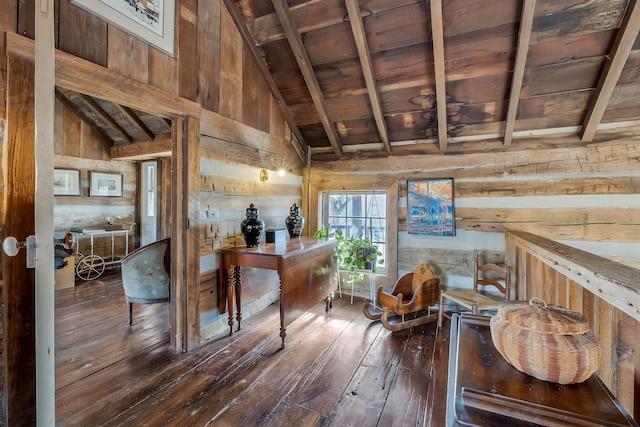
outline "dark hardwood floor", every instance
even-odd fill
[[[371,322],[362,315],[362,299],[350,304],[347,295],[335,299],[333,309],[326,314],[323,302],[289,326],[285,349],[280,350],[279,313],[277,304],[244,321],[242,330],[231,337],[222,336],[192,352],[180,354],[169,349],[169,320],[167,304],[134,305],[134,325],[129,328],[119,272],[99,280],[56,292],[56,420],[60,426],[334,426],[399,426],[444,425],[448,346],[448,328],[436,333],[436,322],[392,334],[377,322]]]

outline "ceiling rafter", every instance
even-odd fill
[[[57,98],[78,117],[82,121],[87,124],[90,128],[100,135],[103,139],[109,143],[109,145],[113,144],[113,139],[106,133],[78,107],[62,92],[56,87],[55,92],[56,99]]]
[[[605,65],[595,92],[594,100],[588,110],[586,116],[581,133],[581,139],[584,141],[591,141],[594,137],[615,88],[640,30],[640,7],[637,0],[631,0],[616,36],[609,58]]]
[[[437,112],[438,132],[438,139],[440,151],[444,153],[447,149],[448,140],[447,119],[447,102],[445,72],[444,43],[442,0],[431,0],[430,4],[432,37],[434,62]]]
[[[536,0],[524,0],[523,4],[515,63],[512,79],[511,91],[507,115],[504,138],[504,146],[510,146],[512,141],[522,85],[524,78],[526,62],[529,49],[530,40],[532,31]]]
[[[326,133],[336,156],[340,158],[343,154],[343,148],[336,130],[326,108],[325,101],[310,60],[294,21],[289,10],[286,0],[271,0],[275,9],[305,81]]]
[[[84,94],[80,94],[81,99],[87,104],[89,108],[118,133],[121,135],[126,142],[128,144],[132,143],[133,139],[91,96]]]
[[[149,128],[131,108],[118,104],[114,104],[128,119],[132,124],[150,140],[154,140],[156,136]]]
[[[246,24],[244,16],[234,0],[223,0],[228,11],[243,39],[244,43],[258,67],[261,74],[265,80],[270,91],[284,118],[295,138],[291,138],[290,142],[297,153],[301,161],[306,162],[306,153],[309,149],[288,107],[275,83],[264,59],[260,53]]]
[[[390,142],[379,95],[370,54],[363,23],[361,16],[358,0],[345,0],[352,30],[358,51],[360,61],[377,128],[385,150],[389,153],[391,152]]]

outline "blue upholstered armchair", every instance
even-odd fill
[[[134,250],[121,260],[122,281],[128,308],[129,325],[132,325],[132,303],[149,304],[169,301],[170,295],[170,239],[166,238],[149,244]]]

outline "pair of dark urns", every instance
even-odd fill
[[[250,207],[246,211],[246,217],[241,224],[241,231],[244,237],[247,248],[258,247],[265,225],[263,220],[259,218],[259,209],[254,206],[254,204],[250,204]],[[293,238],[297,238],[301,236],[305,221],[300,212],[300,208],[295,203],[291,206],[289,216],[284,220],[290,237]]]

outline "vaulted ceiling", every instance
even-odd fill
[[[640,124],[640,43],[637,38],[640,25],[640,6],[631,0],[223,0],[283,109],[284,115],[304,150],[310,149],[312,160],[324,160],[416,154],[449,154],[525,148],[534,145],[543,149],[546,145],[585,144],[614,129],[625,132]]]

